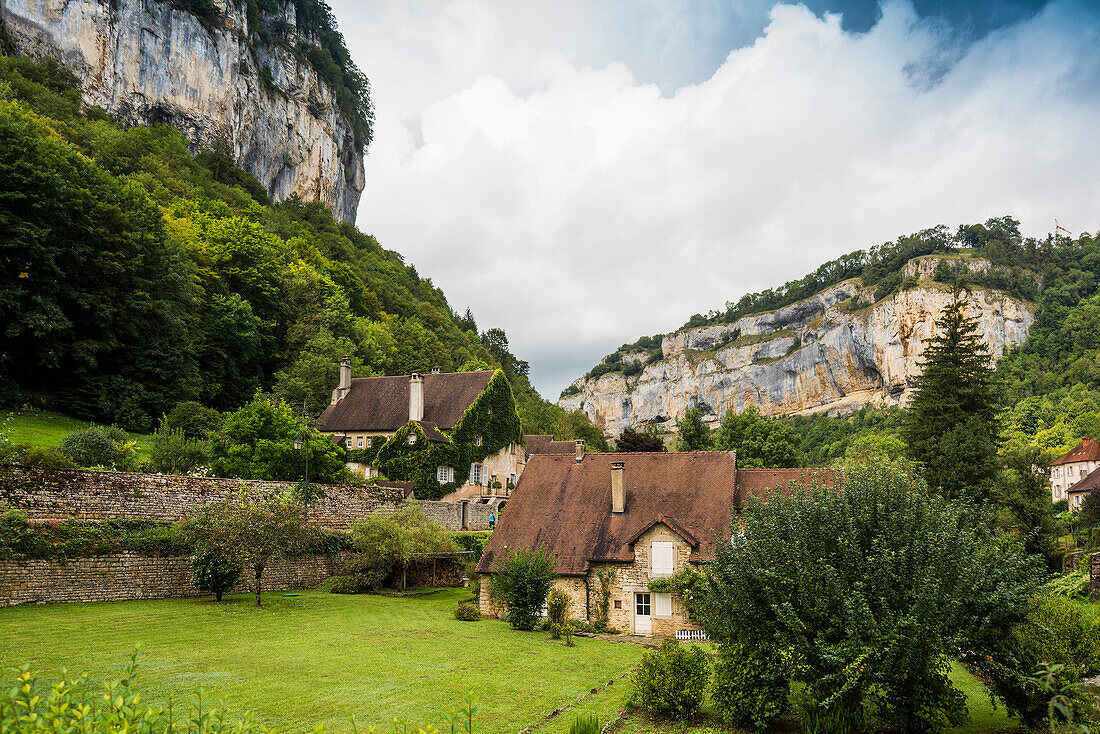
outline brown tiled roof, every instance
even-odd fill
[[[540,454],[546,454],[575,455],[576,447],[576,441],[554,441],[552,435],[546,434],[537,434],[533,435],[525,435],[525,449],[528,456]]]
[[[725,452],[656,453],[614,453],[588,454],[578,463],[573,455],[536,454],[530,459],[478,565],[478,572],[490,572],[507,548],[535,548],[543,544],[556,556],[555,572],[562,575],[580,575],[586,573],[591,562],[633,560],[632,542],[659,518],[695,545],[692,560],[713,560],[716,534],[727,535],[735,499],[736,466],[733,454]],[[611,462],[624,462],[625,512],[614,516],[611,511]]]
[[[425,432],[427,438],[430,442],[437,443],[450,443],[450,439],[439,430],[435,423],[424,421],[419,421],[420,425]]]
[[[1051,465],[1059,465],[1078,462],[1093,461],[1100,461],[1100,442],[1095,439],[1086,439],[1073,449],[1053,461]]]
[[[1095,470],[1071,486],[1067,490],[1067,494],[1087,493],[1100,486],[1100,470]]]
[[[346,431],[395,431],[409,422],[409,375],[352,379],[349,393],[337,405],[327,407],[318,420],[318,428],[323,432]],[[494,373],[488,370],[471,372],[430,374],[424,374],[424,408],[423,421],[434,424],[444,430],[452,429],[466,410],[485,389]]]
[[[818,483],[833,485],[843,480],[842,471],[823,468],[799,468],[755,469],[738,469],[738,508],[747,507],[749,497],[763,499],[773,490],[778,490],[783,496],[791,491],[791,483],[810,485]]]

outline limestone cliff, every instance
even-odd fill
[[[624,428],[652,423],[668,425],[692,407],[699,407],[713,426],[730,407],[739,412],[754,404],[766,415],[825,412],[842,414],[868,403],[898,404],[906,401],[935,320],[953,296],[947,286],[927,280],[873,303],[873,289],[863,288],[858,279],[837,284],[808,299],[768,313],[746,316],[733,323],[686,329],[664,336],[661,358],[631,377],[614,371],[591,380],[579,377],[558,404],[568,410],[582,410],[607,433],[614,436]],[[1023,342],[1034,319],[1032,305],[993,290],[976,288],[965,294],[968,313],[978,319],[982,336],[996,359],[1006,347]],[[935,267],[934,263],[914,262],[907,272],[917,276]]]
[[[353,221],[364,182],[362,152],[356,148],[352,124],[338,106],[334,91],[294,49],[297,30],[294,4],[286,0],[277,1],[281,17],[263,19],[282,28],[281,42],[263,41],[249,29],[246,3],[216,0],[218,23],[204,23],[194,15],[159,0],[0,0],[4,25],[20,53],[54,57],[82,80],[85,103],[100,107],[128,124],[168,123],[182,130],[196,146],[213,147],[218,140],[228,141],[238,165],[254,174],[276,200],[295,194],[327,204],[339,220]]]

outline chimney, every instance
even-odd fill
[[[331,404],[335,405],[346,396],[350,390],[351,380],[351,356],[344,356],[340,362],[340,373],[339,382],[337,388],[333,391],[332,396]]]
[[[625,507],[625,488],[624,484],[625,462],[611,462],[612,513],[619,514],[624,513]]]
[[[409,420],[418,422],[423,420],[424,410],[424,378],[419,372],[413,372],[410,376],[409,415]]]
[[[584,457],[584,441],[579,439],[575,441],[576,445],[576,462],[582,462]]]
[[[433,366],[431,369],[431,373],[432,375],[436,375],[441,374],[441,368],[438,366]]]

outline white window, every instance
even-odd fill
[[[477,433],[475,437],[475,445],[479,447],[483,445],[483,437],[481,433]]]
[[[653,615],[657,617],[671,617],[672,613],[671,600],[671,593],[655,593],[653,596]]]
[[[652,543],[651,558],[651,570],[654,575],[670,575],[674,573],[674,566],[673,543],[670,541],[655,541]]]
[[[437,481],[440,483],[445,483],[453,481],[453,468],[446,466],[439,466],[437,469]]]
[[[353,445],[353,438],[349,437],[345,439],[345,445],[347,449],[351,449]]]
[[[357,447],[360,449],[364,448],[364,437],[360,436],[357,440]]]
[[[492,406],[488,406],[487,409],[487,413],[488,415],[492,415],[493,411],[492,410]]]
[[[408,443],[410,444],[414,444],[416,443],[418,438],[417,434],[413,433],[409,433],[408,438]]]
[[[478,464],[471,464],[469,484],[480,485],[482,482],[482,466]]]

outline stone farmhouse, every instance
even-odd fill
[[[749,496],[763,497],[772,488],[788,488],[791,481],[833,480],[835,475],[825,469],[739,469],[733,452],[633,453],[585,454],[581,443],[573,455],[533,455],[478,565],[481,612],[490,616],[499,611],[493,608],[488,591],[489,578],[510,549],[546,547],[555,557],[555,585],[571,595],[571,618],[595,622],[602,584],[599,573],[611,571],[608,623],[618,630],[633,634],[689,637],[698,628],[675,593],[657,593],[648,588],[652,580],[670,577],[685,566],[698,567],[714,560],[717,543],[730,541],[732,523]]]
[[[554,441],[550,435],[522,436],[514,398],[503,372],[487,370],[444,374],[436,367],[428,374],[359,378],[351,377],[351,359],[345,356],[340,365],[340,378],[329,405],[317,420],[317,429],[349,450],[349,466],[365,476],[410,483],[418,499],[491,501],[508,497],[519,480],[530,455],[545,453],[574,454],[574,442]]]
[[[1100,467],[1100,441],[1091,438],[1085,440],[1070,451],[1054,460],[1051,466],[1051,486],[1052,502],[1056,502],[1069,499],[1070,488],[1079,483],[1087,476]]]

